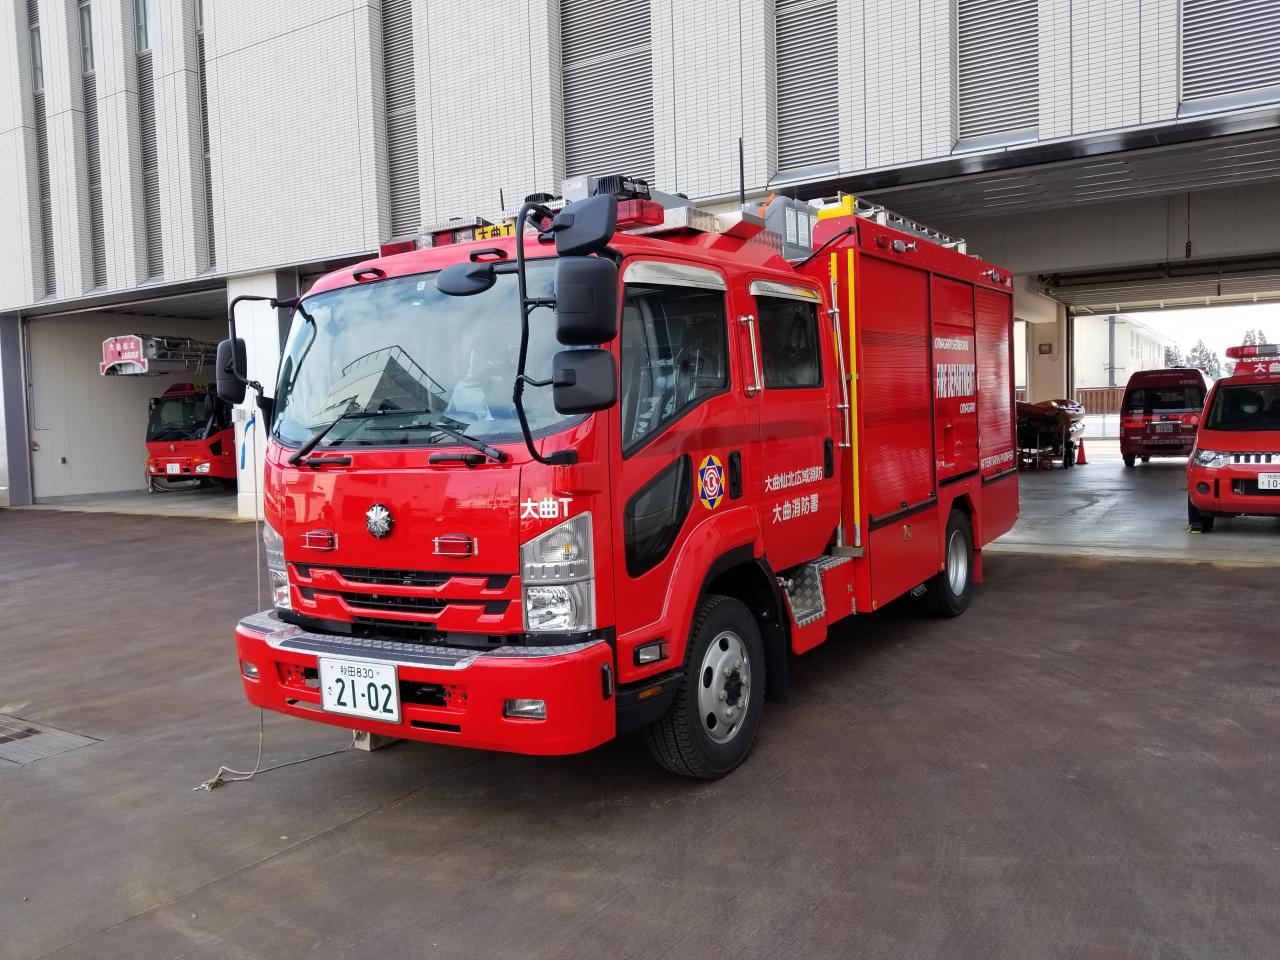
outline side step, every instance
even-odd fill
[[[804,627],[826,618],[827,612],[826,597],[823,579],[825,572],[850,562],[849,556],[822,556],[790,569],[783,580],[784,588],[796,626]]]

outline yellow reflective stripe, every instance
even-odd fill
[[[854,279],[855,250],[851,246],[847,251],[847,307],[849,355],[848,373],[849,377],[849,394],[850,451],[852,470],[852,485],[854,524],[853,546],[861,546],[860,467],[860,445],[859,426],[857,334]]]

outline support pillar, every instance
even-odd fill
[[[22,347],[21,318],[16,314],[0,316],[0,506],[20,506],[32,504],[33,499],[29,434],[27,418],[25,365]]]

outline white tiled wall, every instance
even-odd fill
[[[267,269],[372,251],[389,233],[380,61],[380,0],[205,0],[217,270],[223,274]],[[422,221],[499,212],[499,188],[509,210],[529,191],[556,189],[564,169],[559,63],[559,0],[414,0]],[[649,3],[652,35],[656,185],[702,198],[733,196],[738,184],[737,140],[744,138],[747,189],[763,189],[776,172],[773,0],[636,0]],[[833,29],[839,36],[840,168],[849,173],[950,156],[956,137],[955,0],[839,0]],[[1177,114],[1178,0],[1040,0],[1039,137],[1051,140],[1170,120]],[[205,271],[202,177],[194,33],[194,0],[151,0],[166,283],[190,279]],[[144,259],[133,18],[129,0],[93,3],[109,290],[128,290],[142,284]],[[0,0],[0,166],[7,178],[0,196],[0,310],[29,305],[42,287],[24,0]],[[83,135],[74,0],[39,0],[43,27],[59,298],[76,298],[90,282]]]

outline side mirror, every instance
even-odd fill
[[[484,262],[467,262],[452,265],[441,271],[436,278],[436,286],[440,292],[450,296],[471,296],[486,291],[494,285],[496,278],[496,272],[492,263]]]
[[[216,388],[219,398],[230,404],[238,404],[244,401],[246,391],[245,370],[247,366],[247,355],[245,341],[241,339],[229,340],[219,342],[216,357]]]
[[[557,260],[555,278],[556,337],[565,346],[591,346],[612,341],[618,334],[618,271],[613,261],[596,257],[568,257]]]
[[[617,399],[617,372],[615,360],[611,352],[603,349],[562,350],[553,357],[553,400],[556,411],[562,414],[583,414],[607,409],[615,404]]]
[[[617,218],[617,201],[612,195],[600,194],[567,205],[555,215],[550,226],[555,238],[556,251],[559,256],[585,256],[603,251],[615,233]]]

